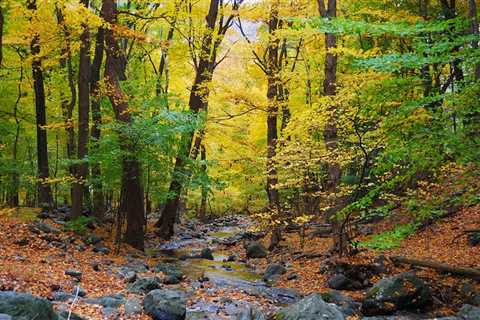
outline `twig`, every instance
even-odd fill
[[[72,302],[67,319],[68,320],[70,320],[73,308],[73,307],[78,299],[79,291],[80,289],[78,284],[76,287],[76,291],[74,299]]]

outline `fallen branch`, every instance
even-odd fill
[[[480,279],[480,269],[471,268],[465,267],[457,267],[447,264],[426,260],[422,260],[404,257],[402,256],[393,256],[389,258],[395,263],[409,264],[413,266],[418,266],[425,267],[433,269],[437,271],[450,273],[476,279]]]
[[[298,260],[303,258],[308,259],[319,258],[324,256],[324,253],[304,253],[294,257],[293,256],[293,260]]]

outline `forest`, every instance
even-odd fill
[[[480,25],[476,0],[0,0],[0,320],[150,319],[159,320],[205,319],[270,320],[480,320]]]

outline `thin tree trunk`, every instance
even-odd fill
[[[12,189],[9,198],[9,202],[10,206],[15,207],[19,207],[19,189],[20,179],[18,169],[18,145],[20,134],[20,121],[18,117],[18,106],[22,96],[22,92],[21,88],[23,80],[23,64],[20,67],[20,75],[18,85],[18,94],[14,106],[13,114],[16,126],[15,135],[12,150],[12,157],[14,168],[12,174]]]
[[[126,192],[119,207],[126,212],[126,218],[127,222],[125,238],[125,242],[140,250],[144,250],[144,201],[143,186],[141,180],[141,168],[138,160],[135,154],[134,146],[130,136],[120,133],[120,144],[123,154],[123,159],[122,190]],[[109,89],[107,93],[115,113],[116,120],[122,123],[126,126],[130,126],[132,121],[131,115],[128,111],[128,101],[120,86],[119,80],[121,76],[117,67],[119,62],[124,60],[116,38],[112,29],[107,29],[105,33],[106,47],[107,57],[105,71],[105,80],[106,84]],[[117,23],[117,15],[116,2],[113,0],[103,0],[102,15],[106,22],[113,26]]]
[[[206,111],[208,104],[209,91],[208,86],[212,79],[212,75],[216,59],[215,52],[212,55],[213,34],[218,14],[219,0],[211,0],[208,14],[206,18],[207,30],[202,40],[202,46],[198,65],[196,69],[196,74],[189,100],[189,109],[193,114],[198,115],[200,111]],[[169,193],[173,195],[167,202],[163,211],[161,218],[156,224],[158,228],[158,235],[165,239],[170,239],[174,233],[174,227],[180,202],[184,181],[188,181],[189,171],[185,164],[185,160],[190,156],[194,135],[194,131],[182,134],[180,146],[175,162],[171,183],[169,189]]]
[[[206,221],[206,209],[208,193],[208,188],[204,185],[202,185],[201,190],[201,201],[198,213],[198,218],[199,216],[200,221]],[[206,158],[206,150],[204,145],[200,146],[201,152],[200,151],[201,158],[201,162],[202,160],[201,168],[202,172],[206,175],[207,171]]]
[[[40,206],[52,207],[52,194],[50,185],[46,181],[49,177],[48,152],[48,148],[47,133],[45,128],[46,124],[46,107],[42,65],[41,60],[38,56],[40,53],[39,35],[35,33],[30,45],[31,53],[33,57],[32,62],[32,71],[34,84],[36,115],[37,152],[38,180],[39,178],[38,189],[38,201]],[[33,14],[37,9],[36,0],[27,0],[27,7]]]
[[[96,37],[95,51],[93,61],[91,66],[90,93],[92,97],[91,102],[92,124],[91,133],[91,138],[94,143],[93,146],[93,151],[98,150],[98,145],[101,135],[101,131],[100,127],[102,123],[102,119],[100,105],[100,99],[98,91],[98,83],[100,79],[100,72],[103,58],[104,46],[104,29],[99,27]],[[101,177],[101,168],[99,163],[93,163],[91,166],[91,171],[93,190],[93,210],[94,216],[100,220],[104,220],[105,208],[105,202]]]
[[[60,59],[60,64],[61,68],[66,69],[67,75],[67,80],[70,92],[70,101],[62,90],[60,93],[61,107],[65,125],[65,129],[67,140],[66,146],[67,158],[69,160],[73,160],[75,156],[75,133],[73,121],[73,111],[76,104],[76,88],[74,78],[74,72],[72,64],[72,59],[70,45],[70,33],[65,23],[63,13],[61,8],[56,7],[56,14],[58,23],[63,31],[65,42],[65,46],[61,49],[62,56]],[[69,164],[68,169],[71,176],[75,176],[75,167],[71,164]],[[73,186],[70,189],[70,198],[73,199]]]
[[[76,167],[75,174],[75,181],[73,187],[72,210],[72,215],[74,218],[82,216],[84,197],[84,186],[86,181],[88,170],[88,166],[86,162],[87,151],[89,132],[90,89],[90,37],[88,25],[82,24],[83,31],[80,38],[81,42],[79,57],[78,90],[78,129],[77,160],[81,162]],[[82,0],[81,2],[87,9],[89,5],[89,0]]]

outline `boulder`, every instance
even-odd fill
[[[54,311],[51,303],[44,299],[28,294],[9,291],[0,291],[0,314],[8,315],[17,320],[30,320],[34,319],[49,320],[57,320],[58,316]]]
[[[125,314],[128,316],[137,314],[141,314],[143,312],[143,308],[139,300],[135,298],[131,298],[133,299],[128,299],[125,303],[124,307],[125,309]]]
[[[462,299],[464,303],[476,306],[480,306],[480,292],[477,291],[475,287],[472,283],[466,283],[461,286],[460,290],[462,297]]]
[[[338,306],[344,315],[349,316],[354,316],[358,314],[361,306],[360,302],[355,302],[351,297],[342,295],[339,291],[333,290],[321,294],[324,301],[328,303],[332,303]]]
[[[245,245],[246,253],[247,258],[263,258],[267,257],[268,253],[268,252],[264,245],[261,243],[257,241],[254,241],[250,242]]]
[[[160,278],[156,277],[146,277],[144,278],[139,278],[134,282],[130,284],[127,286],[127,290],[131,293],[147,293],[150,291],[161,288],[162,284]]]
[[[153,320],[184,320],[186,316],[186,301],[185,297],[181,292],[170,290],[153,290],[148,293],[145,297],[143,303],[144,312],[153,318]]]
[[[72,277],[79,281],[81,281],[82,277],[82,273],[83,272],[72,269],[67,269],[64,274]]]
[[[278,279],[281,275],[285,274],[287,270],[284,266],[278,263],[273,263],[268,265],[264,273],[263,278],[264,281],[270,281]]]
[[[237,315],[236,320],[264,320],[266,319],[262,312],[253,308],[254,307],[249,306],[239,314]]]
[[[163,280],[163,283],[168,284],[175,284],[179,283],[183,279],[184,275],[182,271],[174,264],[170,263],[158,263],[153,269],[157,272],[162,272],[165,276]]]
[[[322,298],[320,294],[311,294],[290,307],[283,309],[277,313],[276,318],[284,320],[344,320],[345,318],[339,308],[333,304],[326,303]]]
[[[475,232],[469,233],[468,238],[468,242],[470,246],[476,246],[480,244],[480,231]]]
[[[13,319],[10,315],[4,314],[0,314],[0,320],[13,320]]]
[[[402,273],[396,276],[382,279],[378,282],[367,292],[366,297],[362,305],[362,313],[366,315],[378,315],[391,314],[398,310],[413,309],[420,309],[426,306],[431,300],[431,293],[429,287],[420,279],[412,273]]]
[[[211,249],[209,248],[205,248],[203,249],[202,249],[200,254],[200,258],[210,260],[214,260],[213,253]]]
[[[471,305],[466,304],[465,306],[464,304],[458,313],[457,316],[464,320],[476,320],[480,319],[480,307],[476,307]]]
[[[85,302],[89,304],[94,304],[103,306],[105,308],[110,308],[115,309],[119,307],[125,303],[125,300],[123,296],[119,295],[113,295],[109,296],[106,296],[95,298],[86,299]]]
[[[363,286],[361,283],[348,277],[341,273],[334,275],[328,279],[327,284],[329,288],[337,290],[357,290],[362,288]]]
[[[49,234],[50,233],[55,234],[59,234],[60,232],[60,230],[46,223],[38,221],[34,221],[36,222],[31,223],[28,227],[30,231],[37,234],[41,232]]]
[[[86,320],[86,319],[74,313],[71,313],[69,319],[69,311],[63,311],[58,314],[59,318],[59,320],[69,320],[67,319],[74,320]]]

